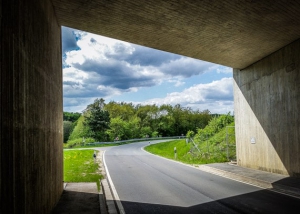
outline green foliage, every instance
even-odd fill
[[[72,122],[70,121],[63,121],[63,139],[64,143],[68,141],[69,137],[72,132],[73,128]]]
[[[125,103],[123,102],[119,103],[112,101],[105,105],[104,106],[104,110],[108,111],[111,118],[114,118],[119,117],[123,120],[126,121],[131,120],[129,119],[135,115],[135,109],[133,104],[131,103]]]
[[[192,142],[186,144],[186,140],[180,140],[167,142],[163,143],[155,144],[145,147],[145,150],[151,153],[159,155],[171,159],[175,159],[174,152],[174,146],[177,150],[177,160],[185,163],[192,164],[205,164],[210,163],[225,162],[229,160],[235,159],[236,153],[235,142],[234,127],[234,122],[227,124],[228,127],[224,126],[230,119],[223,123],[223,128],[219,128],[219,131],[210,136],[208,136],[200,142],[195,142],[198,148],[197,150]],[[190,130],[187,134],[190,138],[193,134]],[[214,118],[211,125],[216,125]],[[219,120],[224,122],[224,118]]]
[[[159,106],[155,105],[137,105],[135,106],[131,103],[127,103],[123,102],[119,103],[112,101],[107,104],[106,105],[104,99],[100,99],[96,99],[93,103],[88,105],[83,114],[73,124],[74,129],[69,138],[69,140],[78,139],[84,137],[91,137],[98,141],[114,141],[117,136],[119,140],[124,140],[143,137],[160,136],[164,137],[171,136],[180,136],[190,131],[197,132],[197,129],[203,129],[213,117],[208,110],[200,111],[194,111],[190,108],[185,108],[178,104],[174,106],[168,105],[163,105]],[[72,118],[73,121],[79,113],[71,113],[65,112],[65,118]]]
[[[83,138],[78,138],[70,140],[67,140],[69,141],[65,144],[65,148],[72,148],[76,146],[82,145],[83,146],[88,143],[93,143],[97,141],[93,138],[89,137],[88,138],[82,137]]]
[[[152,144],[149,146],[145,147],[145,150],[153,154],[155,154],[166,158],[175,160],[174,147],[176,147],[177,155],[177,156],[176,160],[184,163],[191,164],[204,164],[218,162],[223,162],[223,159],[213,158],[207,158],[205,155],[201,156],[195,156],[191,155],[190,150],[190,144],[186,144],[186,143],[185,139],[181,140],[178,140],[172,141],[156,144]]]
[[[115,117],[117,118],[112,118],[110,124],[110,129],[105,132],[109,135],[110,140],[115,140],[118,136],[118,140],[126,140],[136,138],[138,138],[140,132],[139,129],[140,119],[137,117],[132,117],[131,120],[127,121],[124,120],[120,117]]]
[[[75,112],[77,113],[69,112],[63,112],[63,120],[65,121],[69,121],[73,123],[78,120],[78,119],[81,115],[81,113]]]
[[[151,153],[165,157],[171,159],[175,159],[174,151],[174,147],[176,147],[177,153],[177,160],[182,161],[184,160],[184,156],[189,152],[190,148],[185,142],[185,138],[184,140],[180,139],[182,140],[174,140],[166,142],[156,144],[152,144],[146,147],[145,146],[145,150]]]
[[[125,123],[125,136],[122,138],[125,140],[129,139],[138,138],[140,131],[139,124],[140,126],[140,118],[133,116],[130,120]]]
[[[102,179],[101,171],[99,171],[98,163],[95,163],[94,160],[93,156],[94,150],[65,150],[64,153],[64,181],[67,182],[96,182],[98,187],[98,190],[100,190],[100,186],[99,179]]]
[[[153,133],[152,131],[151,137],[158,137],[159,135],[160,134],[156,131],[154,131]]]
[[[187,138],[193,138],[195,134],[194,131],[191,131],[189,130],[186,135]]]
[[[228,125],[234,121],[234,117],[232,116],[228,113],[227,115],[222,115],[214,117],[211,119],[206,127],[202,129],[197,129],[197,132],[195,136],[195,140],[197,141],[201,141],[205,138],[210,137],[215,134]]]
[[[142,138],[146,137],[150,137],[152,132],[151,127],[147,126],[146,127],[142,127],[140,131],[140,137]]]
[[[217,115],[210,119],[208,125],[203,128],[198,128],[196,133],[190,129],[186,134],[188,138],[193,138],[194,135],[194,140],[188,143],[184,140],[179,141],[156,144],[154,144],[145,148],[149,152],[160,155],[167,158],[174,159],[174,147],[178,148],[177,149],[177,160],[185,163],[194,164],[202,164],[220,162],[225,162],[229,160],[235,159],[236,153],[235,143],[234,122],[234,117],[229,114],[225,115]]]
[[[69,139],[68,142],[72,140],[78,139],[82,139],[83,137],[86,138],[90,136],[90,131],[89,127],[84,125],[84,120],[85,120],[84,116],[80,116],[77,122],[77,124],[74,128],[70,136],[69,135]]]
[[[85,111],[84,118],[85,116],[85,125],[87,125],[90,129],[90,136],[100,141],[105,141],[107,140],[105,132],[109,127],[110,120],[109,113],[108,111],[104,110],[104,100],[102,99],[96,99],[93,104],[90,104]]]
[[[198,133],[194,136],[194,141],[200,150],[200,152],[194,149],[191,150],[191,154],[195,157],[203,157],[209,160],[215,160],[218,162],[225,162],[229,160],[236,160],[236,150],[235,135],[234,122],[228,123],[233,120],[233,116],[227,115],[223,115],[218,119],[217,117],[211,120],[207,127],[202,130],[198,130]],[[229,117],[226,119],[225,117]]]
[[[119,117],[115,117],[117,118],[112,118],[110,122],[110,130],[109,128],[106,132],[109,136],[110,141],[114,141],[117,137],[119,141],[120,140],[124,139],[122,138],[125,134],[125,121]]]

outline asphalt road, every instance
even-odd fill
[[[148,142],[142,142],[113,147],[109,149],[105,152],[105,161],[111,178],[126,214],[139,213],[182,213],[186,214],[195,213],[279,213],[300,213],[300,200],[295,198],[266,190],[253,186],[205,172],[198,169],[152,155],[140,149],[148,144]]]

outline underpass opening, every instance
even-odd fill
[[[160,132],[153,124],[150,131],[134,138],[152,136],[155,131],[157,136],[175,136],[186,135],[189,130],[196,132],[196,128],[204,128],[203,122],[190,119],[193,113],[207,113],[213,116],[224,114],[233,114],[232,69],[227,67],[149,48],[65,27],[62,27],[63,66],[64,80],[64,111],[81,112],[98,98],[104,99],[102,103],[112,105],[118,103],[123,104],[128,103],[128,113],[121,119],[127,119],[137,113],[140,120],[151,119],[157,119],[161,116],[166,116],[170,107],[190,114],[176,116],[176,132]],[[113,139],[110,135],[110,140],[125,138],[116,135]],[[137,110],[142,105],[148,105],[148,108]],[[80,136],[81,143],[88,136]]]

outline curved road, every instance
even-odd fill
[[[123,207],[127,214],[138,213],[184,213],[184,214],[197,213],[299,213],[300,207],[300,200],[295,198],[266,190],[208,173],[192,167],[152,155],[142,150],[142,147],[148,145],[148,142],[139,142],[110,148],[105,153],[105,159],[106,165]]]

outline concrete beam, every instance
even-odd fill
[[[187,56],[236,68],[244,68],[267,56],[283,47],[300,38],[300,5],[298,1],[281,1],[267,0],[261,1],[239,0],[209,0],[201,1],[189,0],[185,1],[171,0],[164,1],[158,0],[139,1],[133,0],[96,1],[78,0],[52,0],[60,24],[69,27],[86,31],[105,36],[142,45],[153,48]]]

